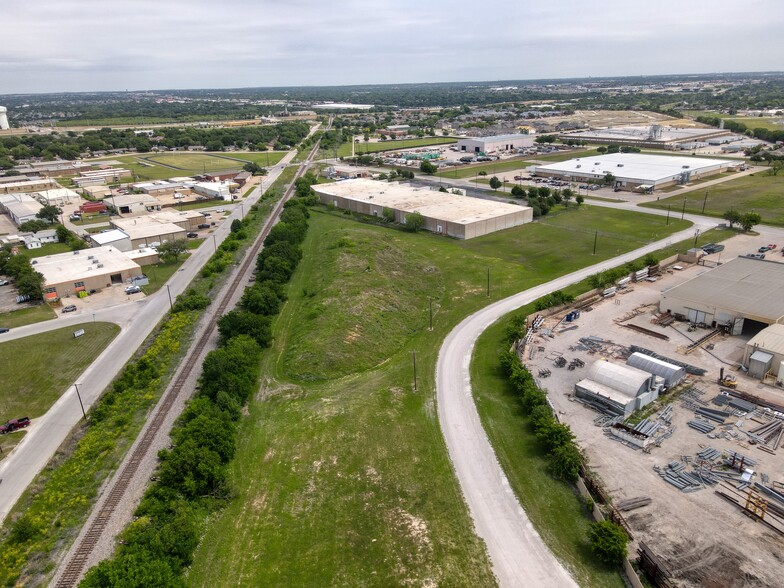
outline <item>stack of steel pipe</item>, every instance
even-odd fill
[[[716,458],[720,457],[721,453],[717,450],[711,447],[708,447],[697,453],[698,457],[704,460],[710,461],[714,461]]]
[[[703,420],[691,420],[687,422],[688,426],[705,434],[709,433],[715,429],[715,426]]]
[[[724,424],[725,420],[731,416],[729,412],[713,409],[703,407],[699,407],[694,411],[697,415],[708,419],[716,422],[720,424]]]
[[[759,426],[749,431],[749,435],[754,437],[756,440],[769,446],[773,449],[778,449],[782,438],[782,434],[784,431],[784,421],[775,418],[773,421]]]

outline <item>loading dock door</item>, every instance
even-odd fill
[[[122,277],[121,274],[112,274],[114,275],[110,275],[110,280],[112,284],[119,284],[123,283]]]
[[[688,309],[688,320],[693,323],[705,323],[706,313],[692,309]]]

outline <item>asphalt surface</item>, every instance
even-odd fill
[[[151,296],[124,305],[98,310],[94,313],[96,321],[114,322],[121,327],[121,332],[76,381],[86,412],[92,406],[164,316],[170,310],[169,289],[173,299],[185,290],[201,268],[214,252],[216,241],[219,245],[230,231],[231,220],[240,217],[243,208],[236,206],[215,231],[215,240],[209,238],[196,249],[167,283],[168,288],[163,288]],[[75,388],[71,386],[44,415],[35,420],[20,443],[0,465],[0,523],[4,520],[13,506],[38,473],[43,469],[70,432],[83,416]],[[93,313],[65,317],[60,315],[57,319],[13,329],[2,337],[4,341],[91,321]],[[290,152],[271,170],[264,183],[268,186],[277,179],[285,165],[293,159],[295,152]],[[248,208],[260,198],[258,187],[243,203]],[[89,326],[87,326],[85,336],[89,336]]]

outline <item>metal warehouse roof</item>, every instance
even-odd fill
[[[528,208],[494,201],[452,194],[426,188],[418,188],[403,184],[391,183],[365,179],[353,179],[329,184],[321,184],[313,186],[314,191],[321,194],[341,197],[356,201],[365,202],[405,212],[420,212],[423,216],[460,224],[468,224],[524,211]]]
[[[661,360],[657,358],[637,352],[635,352],[627,359],[627,365],[647,372],[665,379],[668,386],[674,382],[678,382],[685,377],[686,373],[684,368]]]
[[[612,389],[616,391],[630,400],[636,397],[643,387],[647,389],[651,374],[633,367],[611,363],[605,360],[597,360],[589,369],[586,376],[587,379]]]
[[[508,134],[491,136],[479,137],[464,137],[459,140],[473,140],[487,142],[492,142],[523,139],[524,138],[533,140],[535,137],[531,135],[520,133],[516,134]]]
[[[105,246],[73,252],[58,254],[36,258],[33,268],[44,276],[44,281],[46,285],[80,281],[92,276],[110,274],[130,270],[139,269],[139,265],[129,259],[127,255],[112,247]],[[104,266],[99,268],[98,264]]]
[[[691,279],[662,293],[662,300],[671,298],[694,303],[696,308],[707,307],[728,311],[764,322],[775,323],[784,319],[784,264],[771,261],[743,257],[739,257]]]
[[[538,166],[531,170],[535,172],[556,172],[564,174],[583,175],[593,175],[601,178],[609,172],[619,179],[630,179],[648,182],[654,182],[667,180],[677,177],[684,172],[707,171],[738,164],[729,160],[712,159],[691,157],[624,153],[618,153],[581,158],[577,158],[562,162]]]
[[[754,347],[780,355],[784,355],[784,324],[772,324],[761,331],[748,342],[746,346]]]

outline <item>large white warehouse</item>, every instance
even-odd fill
[[[609,174],[614,175],[613,188],[631,191],[638,187],[652,189],[687,183],[703,177],[736,168],[740,164],[736,161],[692,157],[625,153],[617,153],[581,158],[577,158],[562,162],[532,167],[530,172],[537,176],[562,178],[567,181],[583,182],[601,180]]]
[[[468,239],[531,222],[533,218],[532,208],[494,201],[457,195],[424,188],[416,188],[408,185],[363,179],[353,179],[327,184],[318,184],[311,187],[319,196],[322,203],[366,215],[382,217],[385,207],[395,212],[395,221],[405,225],[407,215],[418,211],[425,219],[425,230],[461,239]]]
[[[457,143],[457,148],[459,151],[472,153],[493,153],[527,148],[533,146],[535,137],[533,135],[521,134],[509,134],[484,137],[474,137],[460,138]]]

